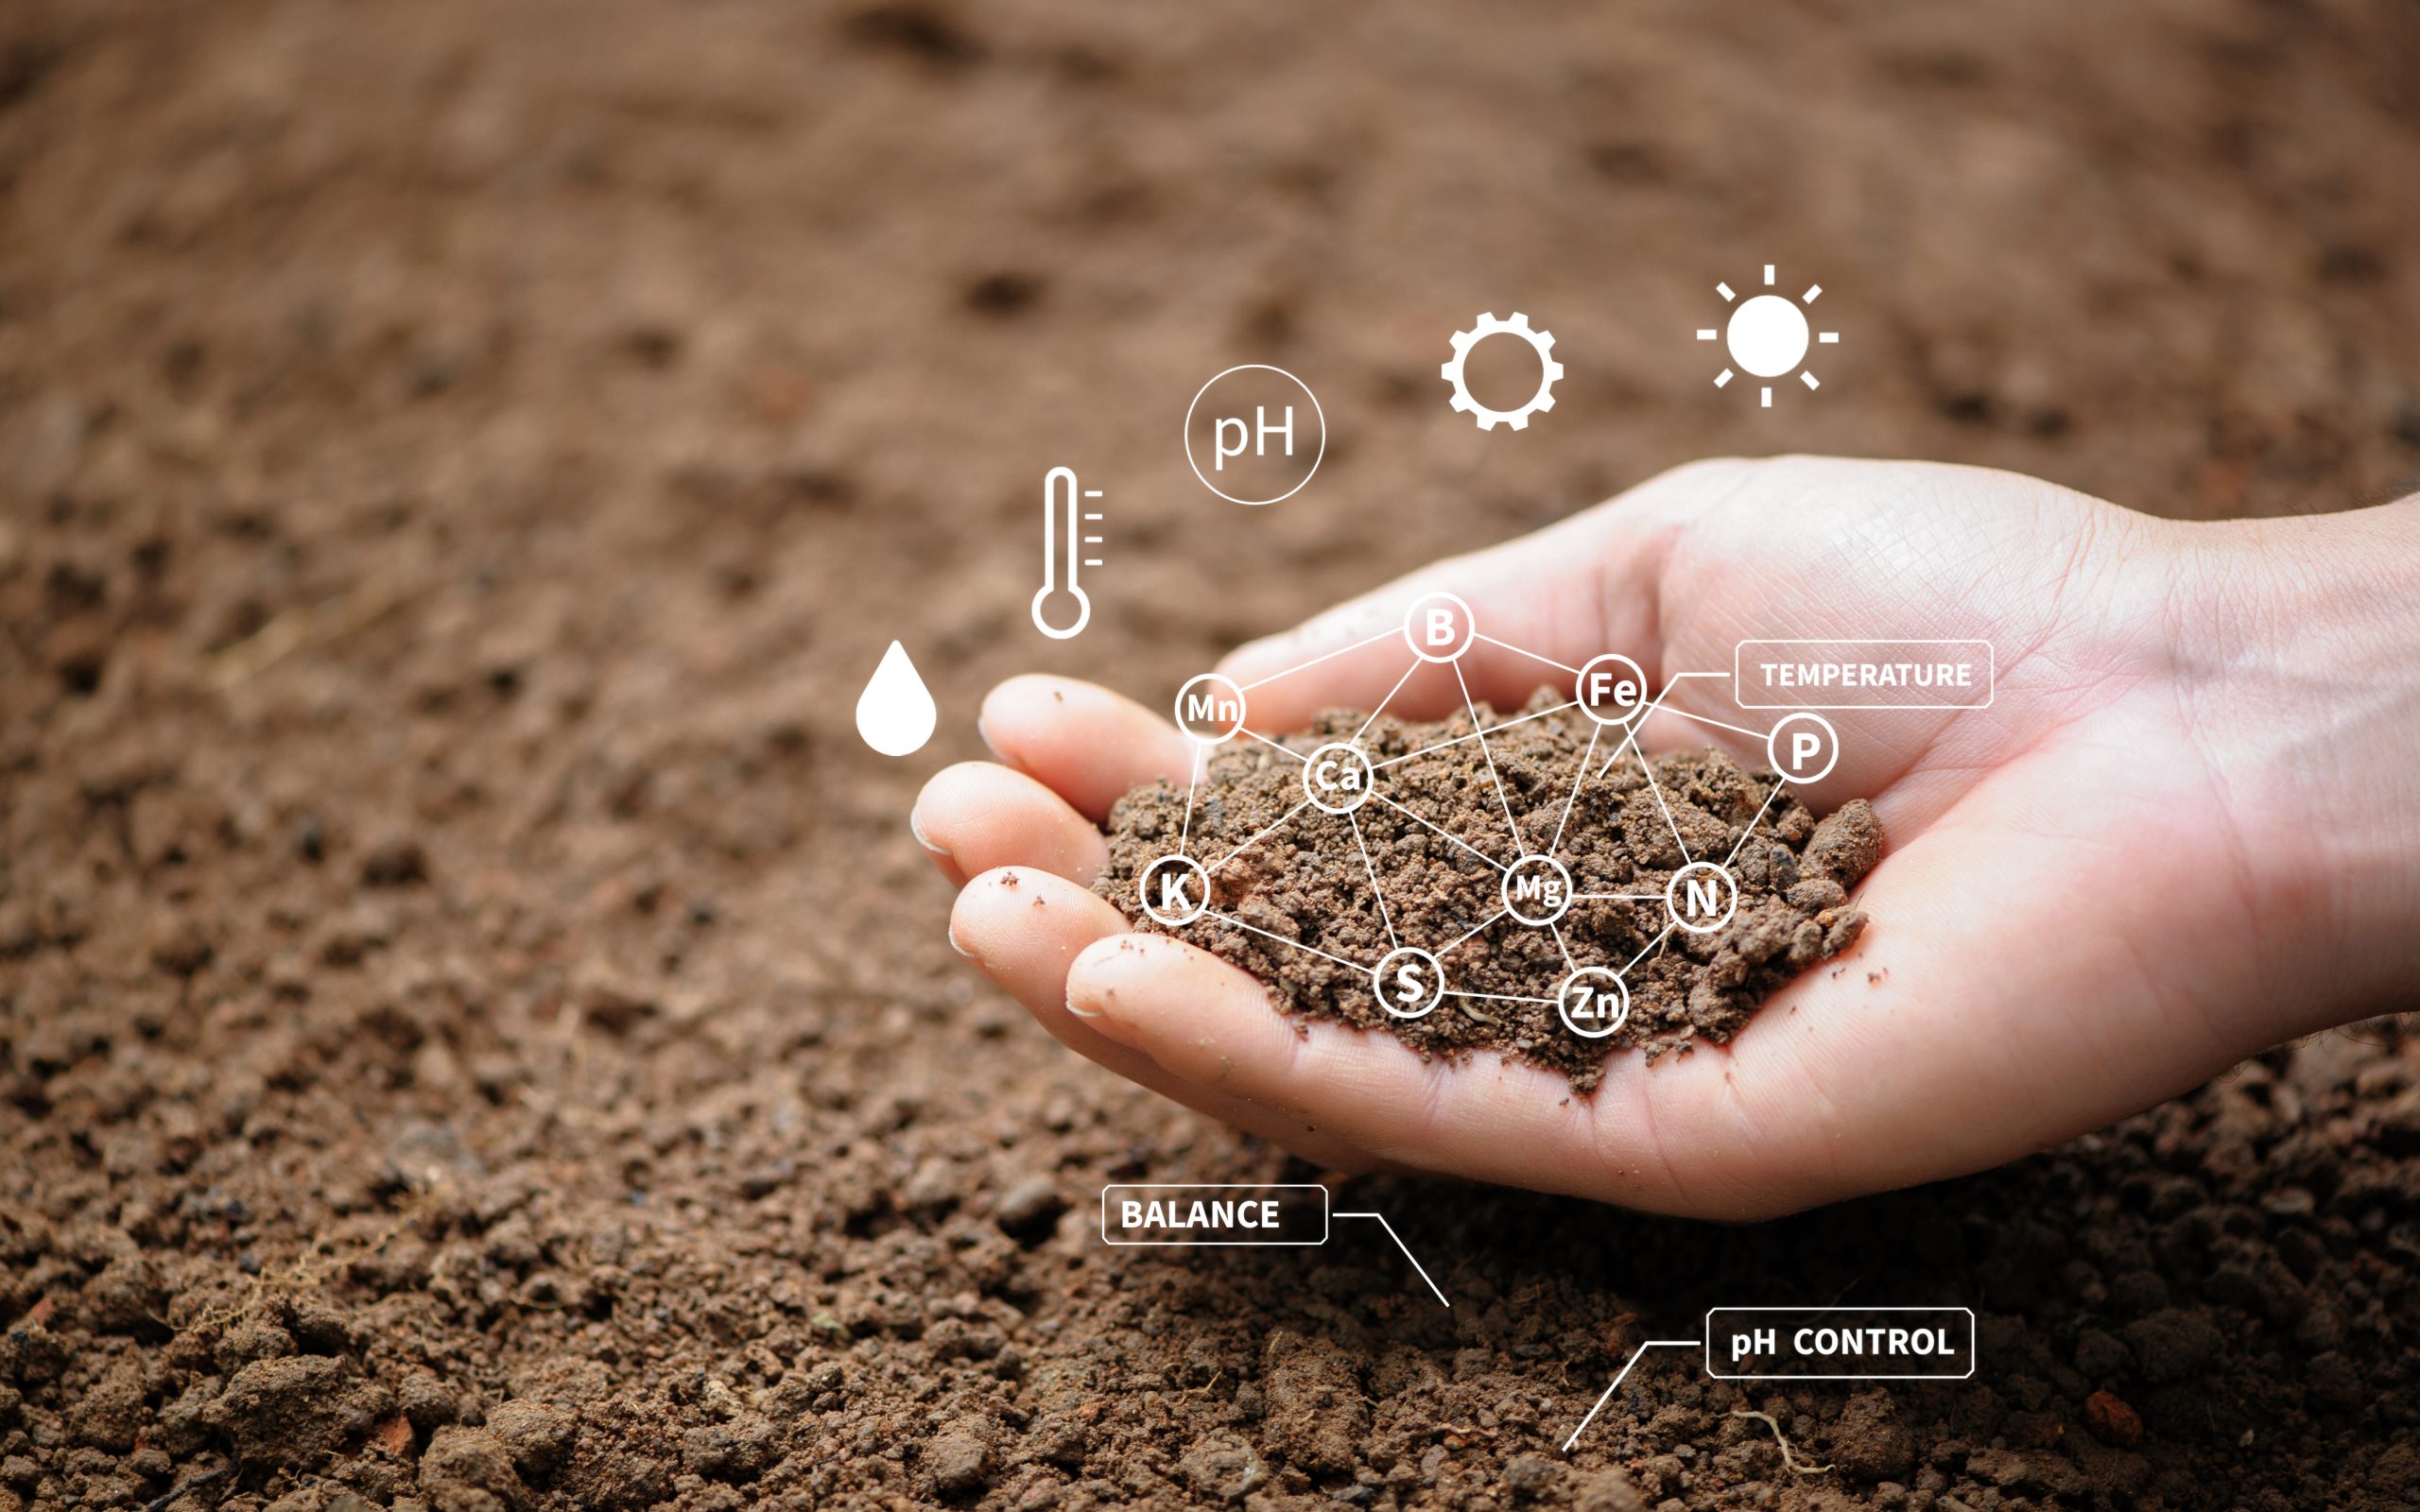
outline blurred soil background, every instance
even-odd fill
[[[1440,1309],[1374,1232],[1308,1251],[1111,1252],[1088,1206],[1103,1181],[1267,1179],[1286,1160],[1079,1063],[962,967],[904,814],[929,772],[972,754],[980,691],[1014,670],[1066,670],[1157,701],[1222,649],[1424,560],[1525,530],[1687,457],[1797,449],[1996,463],[2179,517],[2328,508],[2390,495],[2420,471],[2420,19],[2408,0],[1552,5],[288,3],[12,0],[0,26],[0,1508],[1104,1507],[2407,1507],[2420,1500],[2420,1034],[2391,1021],[2274,1054],[2119,1129],[1994,1174],[1752,1228],[1707,1228],[1516,1194],[1363,1182],[1455,1302]],[[1971,1304],[1983,1367],[1961,1384],[1718,1384],[1680,1355],[1651,1355],[1569,1457],[1557,1446],[1638,1340],[1692,1335],[1710,1304]],[[1201,489],[1176,443],[1187,399],[1216,370],[1260,360],[1304,375],[1331,425],[1320,477],[1284,506],[1245,512]],[[1695,331],[1764,265],[1824,288],[1821,393],[1718,391]],[[1454,330],[1517,308],[1558,336],[1558,407],[1517,436],[1449,413],[1437,369]],[[1107,494],[1095,627],[1063,645],[1029,627],[1040,474],[1063,462]],[[856,691],[897,637],[934,684],[943,733],[911,760],[875,757],[850,728]]]

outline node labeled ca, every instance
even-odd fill
[[[1245,694],[1234,680],[1218,673],[1204,673],[1188,679],[1179,691],[1174,707],[1176,724],[1189,737],[1209,746],[1229,741],[1241,730],[1246,718]]]
[[[1445,977],[1441,964],[1431,953],[1406,945],[1391,951],[1379,963],[1373,972],[1374,991],[1382,1008],[1395,1019],[1415,1020],[1424,1017],[1438,1005],[1445,992]]]
[[[1226,369],[1201,387],[1186,413],[1184,439],[1190,467],[1207,489],[1231,502],[1253,507],[1281,502],[1305,486],[1324,457],[1324,414],[1308,386],[1288,370],[1264,364],[1245,364]]]
[[[1604,966],[1579,968],[1564,979],[1557,990],[1558,1015],[1567,1029],[1582,1038],[1599,1039],[1610,1036],[1625,1024],[1630,1009],[1629,990],[1621,974]]]
[[[1307,799],[1327,814],[1349,815],[1366,802],[1374,790],[1374,770],[1367,754],[1357,746],[1338,741],[1318,747],[1305,762],[1302,778]]]
[[[1138,875],[1138,898],[1149,916],[1166,927],[1180,927],[1199,919],[1208,909],[1210,885],[1206,869],[1197,861],[1181,853],[1161,856],[1146,866]]]
[[[1668,916],[1674,926],[1693,934],[1712,934],[1729,925],[1737,907],[1737,883],[1723,866],[1711,861],[1697,861],[1677,869],[1668,885],[1666,898]]]
[[[1573,889],[1568,870],[1552,856],[1532,853],[1517,860],[1503,875],[1499,891],[1504,907],[1521,923],[1536,927],[1552,925],[1567,913],[1573,901]]]

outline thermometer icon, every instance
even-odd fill
[[[1090,598],[1079,584],[1079,569],[1102,565],[1099,560],[1083,557],[1085,548],[1100,544],[1101,536],[1082,534],[1084,524],[1101,522],[1101,514],[1083,512],[1080,501],[1100,499],[1101,490],[1080,490],[1073,469],[1056,466],[1046,474],[1044,494],[1042,586],[1031,602],[1031,616],[1038,630],[1056,641],[1073,638],[1088,625],[1091,610]],[[1077,604],[1073,621],[1063,627],[1055,627],[1046,616],[1046,602],[1063,591]]]

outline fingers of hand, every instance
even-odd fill
[[[1182,786],[1187,781],[1193,747],[1167,720],[1095,683],[1031,674],[1007,680],[987,696],[979,720],[983,737],[1003,761],[1056,791],[1083,817],[1099,823],[1118,798],[1133,787],[1159,778]]]
[[[911,814],[911,830],[946,877],[962,887],[970,877],[998,868],[1015,866],[1033,868],[1089,885],[1107,860],[1107,846],[1099,831],[1049,787],[1021,772],[990,763],[964,763],[948,767],[928,781]]]
[[[1357,1172],[1385,1167],[1370,1154],[1284,1113],[1191,1083],[1160,1068],[1146,1051],[1102,1034],[1081,1001],[1070,998],[1068,966],[1089,948],[1099,949],[1132,939],[1123,918],[1111,904],[1064,878],[1027,868],[1007,868],[980,874],[960,895],[949,926],[951,942],[1022,1003],[1053,1037],[1097,1063],[1177,1102],[1275,1143],[1324,1167]]]

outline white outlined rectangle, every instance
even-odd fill
[[[1919,640],[1834,638],[1792,640],[1751,639],[1736,643],[1733,680],[1736,702],[1742,709],[1772,710],[1792,709],[1831,710],[1864,709],[1925,710],[1957,710],[1989,708],[1996,697],[1996,652],[1990,641],[1962,639]],[[1852,647],[1876,651],[1879,655],[1845,655],[1835,648],[1810,660],[1843,663],[1893,664],[1910,661],[1898,652],[1918,647],[1962,647],[1964,653],[1951,662],[1979,662],[1984,676],[1980,700],[1920,702],[1876,700],[1846,702],[1813,702],[1781,696],[1762,677],[1750,678],[1750,647]],[[1820,696],[1835,696],[1850,689],[1810,690]],[[1937,650],[1927,659],[1937,664],[1944,659]]]
[[[1811,1306],[1807,1307],[1719,1307],[1709,1309],[1703,1318],[1705,1367],[1710,1378],[1728,1380],[1966,1380],[1975,1374],[1979,1347],[1974,1311],[1963,1306],[1861,1307]],[[1965,1370],[1956,1373],[1923,1371],[1910,1373],[1723,1372],[1714,1367],[1719,1334],[1715,1321],[1720,1314],[1794,1314],[1809,1320],[1839,1319],[1868,1314],[1954,1314],[1963,1317]]]
[[[1103,1245],[1125,1247],[1178,1247],[1307,1246],[1326,1243],[1332,1222],[1328,1188],[1316,1183],[1270,1184],[1235,1183],[1185,1183],[1112,1184],[1101,1188],[1100,1229]],[[1113,1193],[1168,1193],[1256,1192],[1289,1194],[1316,1193],[1321,1232],[1318,1238],[1167,1239],[1149,1240],[1112,1238],[1110,1219]]]

